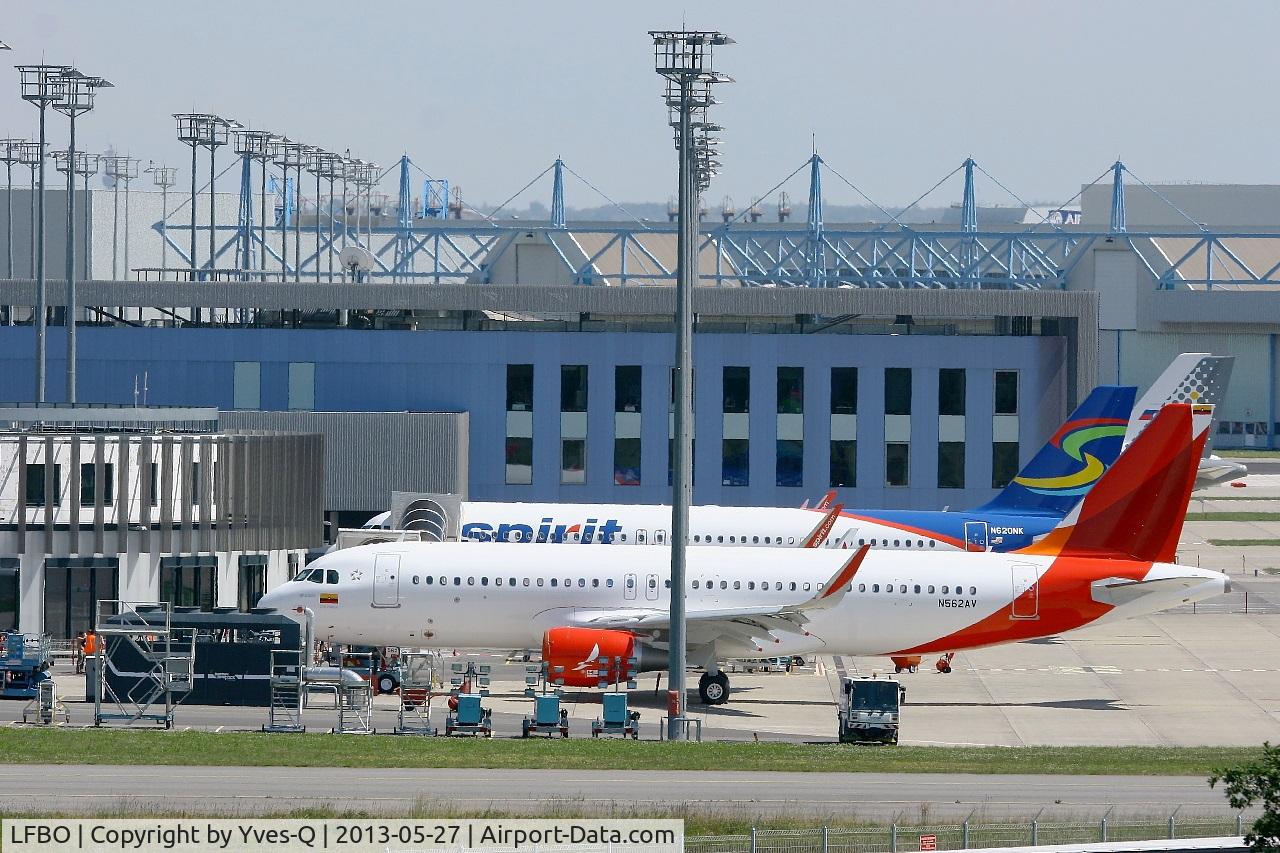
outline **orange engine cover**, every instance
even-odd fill
[[[542,647],[542,657],[548,668],[549,681],[573,687],[596,687],[603,681],[609,685],[625,680],[626,661],[638,654],[635,635],[620,630],[561,627],[545,631]],[[607,665],[601,666],[598,662],[600,658],[607,658]]]

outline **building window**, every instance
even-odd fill
[[[830,476],[830,487],[856,487],[856,440],[832,440],[831,445]]]
[[[725,366],[723,370],[723,413],[749,413],[750,383],[750,368],[743,366]]]
[[[722,450],[722,486],[749,486],[749,441],[745,439],[724,439]]]
[[[79,632],[92,630],[96,617],[98,600],[118,600],[118,559],[98,557],[74,558],[49,558],[45,559],[44,600],[44,633],[56,639],[70,639]]]
[[[98,493],[96,475],[97,466],[93,463],[82,463],[80,467],[81,474],[80,481],[80,504],[87,506],[96,504]],[[102,485],[102,503],[107,506],[113,502],[114,471],[114,463],[103,464],[104,478]]]
[[[909,443],[885,443],[885,478],[887,486],[909,486]]]
[[[853,367],[837,367],[831,369],[831,414],[857,414],[858,369]]]
[[[0,632],[13,631],[18,630],[20,610],[20,587],[19,583],[20,561],[16,558],[0,558]]]
[[[641,412],[642,388],[642,368],[638,366],[615,366],[615,412]]]
[[[1018,414],[1018,371],[995,371],[995,414]]]
[[[247,612],[256,606],[266,591],[267,558],[262,555],[242,555],[239,559],[239,590],[238,601],[239,609],[243,612]]]
[[[777,440],[776,485],[784,487],[799,487],[803,485],[803,440]]]
[[[506,411],[533,411],[533,379],[534,369],[532,364],[509,364],[507,368],[506,393]]]
[[[1019,469],[1019,442],[994,442],[992,460],[992,488],[1005,488],[1017,474]]]
[[[641,484],[641,442],[639,438],[616,438],[614,448],[614,484],[622,486],[637,486]]]
[[[521,485],[527,485],[532,483],[532,456],[533,442],[531,437],[507,437],[506,442],[506,484]]]
[[[46,502],[45,463],[28,463],[26,467],[26,485],[25,490],[26,502],[28,506],[44,506]],[[54,463],[51,502],[54,507],[60,506],[61,496],[61,465]]]
[[[938,447],[938,488],[960,489],[965,487],[965,442],[939,442]]]
[[[587,380],[588,374],[586,365],[561,365],[561,412],[586,412],[588,387]]]
[[[777,372],[777,413],[782,414],[803,414],[804,408],[803,367],[778,367]]]
[[[577,438],[567,438],[562,440],[561,484],[585,484],[585,439]]]
[[[236,361],[234,365],[233,380],[233,409],[261,409],[261,362]]]
[[[885,368],[884,411],[886,415],[910,415],[912,406],[912,374],[910,368]]]
[[[160,463],[150,463],[148,466],[149,478],[150,500],[149,502],[152,507],[158,506],[160,495],[160,484],[159,479]]]
[[[290,362],[289,366],[288,379],[288,409],[293,410],[313,410],[315,406],[315,364],[308,362]]]
[[[175,607],[196,607],[205,612],[212,611],[217,604],[217,562],[189,563],[183,558],[161,558],[161,581],[160,600],[169,603]]]
[[[963,416],[966,412],[965,404],[966,390],[966,371],[962,368],[944,368],[939,371],[939,387],[938,410],[939,415],[954,415]]]

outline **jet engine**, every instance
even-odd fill
[[[633,634],[622,630],[560,627],[546,631],[543,638],[542,657],[548,668],[548,677],[554,683],[570,687],[596,687],[625,681],[629,658],[636,658],[638,662],[634,672],[652,671],[665,668],[667,661],[666,653],[640,643]],[[607,659],[603,666],[599,662],[601,658]]]

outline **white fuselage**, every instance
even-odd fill
[[[868,553],[846,594],[830,608],[807,613],[805,629],[769,633],[748,628],[744,639],[728,644],[717,631],[724,626],[698,619],[698,613],[736,608],[795,605],[805,602],[851,558],[848,551],[795,549],[787,551],[711,547],[688,550],[689,646],[711,645],[730,657],[824,651],[845,654],[885,654],[939,644],[945,651],[966,646],[957,635],[1006,611],[1016,597],[1022,606],[971,637],[975,646],[1061,633],[1101,619],[1141,615],[1221,593],[1227,587],[1224,575],[1192,567],[1111,560],[1075,560],[1064,582],[1047,578],[1055,558],[958,552],[914,554],[890,551]],[[457,543],[382,543],[332,552],[311,565],[337,583],[290,582],[269,593],[259,604],[288,612],[299,606],[314,610],[316,636],[341,643],[452,648],[536,648],[547,629],[581,622],[593,612],[667,611],[670,601],[668,548],[558,548],[497,544],[483,548]],[[1179,588],[1142,595],[1114,608],[1091,599],[1090,582],[1110,577],[1187,579]]]

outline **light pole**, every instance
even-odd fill
[[[90,226],[91,222],[91,208],[89,190],[89,178],[97,173],[100,167],[101,155],[84,152],[77,152],[75,167],[76,174],[82,176],[82,196],[85,201],[83,237],[83,263],[86,280],[92,276],[92,259]]]
[[[67,80],[63,75],[69,70],[66,65],[17,65],[22,99],[34,104],[39,109],[38,161],[39,183],[35,230],[34,261],[37,281],[36,330],[36,372],[35,377],[37,404],[46,403],[46,353],[47,291],[44,250],[45,246],[45,193],[46,107],[63,98]]]
[[[12,280],[14,276],[13,257],[12,198],[12,170],[14,163],[19,161],[20,147],[26,140],[12,138],[10,139],[0,139],[0,162],[5,163],[6,175],[6,219],[7,237],[6,241],[7,253],[7,278]],[[8,322],[12,323],[11,314]]]
[[[334,214],[333,207],[335,179],[343,172],[343,161],[341,156],[331,152],[318,152],[316,156],[317,184],[317,207],[320,194],[319,185],[319,177],[327,178],[329,191],[327,200],[326,209],[328,224],[327,278],[330,283],[334,281]],[[317,280],[319,280],[319,262],[317,257]],[[319,234],[319,223],[317,219],[317,230]]]
[[[167,191],[176,184],[176,168],[164,166],[157,166],[152,164],[144,172],[152,174],[153,184],[161,189],[162,197],[162,217],[160,223],[160,227],[162,243],[161,276],[166,275],[167,269]]]
[[[671,583],[669,664],[668,739],[684,740],[685,675],[687,662],[686,617],[686,553],[692,485],[693,412],[692,407],[692,289],[697,282],[698,194],[710,177],[714,161],[707,145],[699,155],[694,138],[697,124],[709,130],[706,114],[711,103],[710,84],[730,80],[713,69],[713,47],[733,43],[732,39],[718,32],[678,31],[650,31],[654,46],[655,69],[666,81],[665,100],[669,110],[669,121],[676,129],[676,144],[679,155],[679,192],[675,375],[676,391],[671,539]]]
[[[76,339],[77,310],[75,264],[75,179],[79,157],[76,148],[75,126],[77,116],[92,110],[97,89],[111,87],[111,83],[103,78],[87,76],[71,68],[64,75],[65,85],[62,99],[53,102],[53,108],[69,118],[69,144],[64,160],[67,179],[66,286],[66,309],[64,321],[67,331],[66,402],[73,404],[77,402]]]
[[[205,114],[196,114],[173,114],[177,127],[177,138],[182,142],[191,146],[192,151],[191,162],[190,211],[190,280],[194,282],[197,278],[197,243],[196,220],[197,180],[197,156],[198,148],[207,132],[206,128],[212,116]],[[200,322],[197,309],[196,323]]]
[[[261,163],[260,186],[260,245],[258,271],[264,274],[266,266],[266,193],[267,163],[271,160],[270,143],[277,137],[269,131],[240,128],[233,131],[235,138],[235,151],[243,157]],[[246,234],[244,250],[245,254],[245,263],[248,264],[251,245],[251,235]],[[261,275],[260,281],[266,277]]]
[[[229,143],[231,127],[239,125],[217,116],[210,116],[205,126],[207,132],[200,144],[210,150],[209,173],[210,180],[209,185],[210,202],[209,207],[209,266],[212,278],[216,265],[216,196],[215,192],[216,170],[216,148]]]
[[[129,192],[131,181],[139,176],[139,160],[126,155],[115,155],[102,157],[104,174],[113,180],[113,208],[112,279],[120,279],[120,271],[118,267],[118,240],[117,235],[121,232],[118,226],[119,214],[119,187],[123,183],[125,190],[125,223],[123,232],[124,244],[124,278],[129,278],[129,225],[130,215]]]
[[[37,206],[37,174],[43,154],[44,148],[40,142],[27,141],[20,144],[18,155],[18,163],[28,167],[31,173],[30,182],[30,205],[31,209],[30,222],[30,233],[31,249],[29,261],[30,278],[36,278],[36,228]]]

